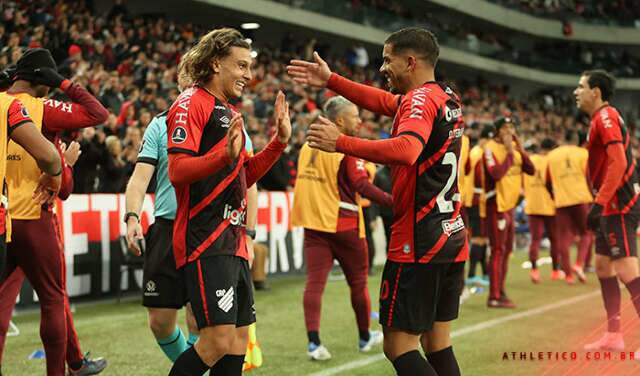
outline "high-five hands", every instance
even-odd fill
[[[326,87],[329,79],[332,73],[327,63],[321,58],[317,52],[313,53],[314,62],[310,62],[296,59],[290,61],[290,65],[287,66],[287,72],[294,80],[296,82],[303,85],[308,85],[318,87]]]
[[[279,91],[276,97],[274,112],[274,119],[276,127],[277,133],[277,138],[279,142],[284,143],[288,143],[291,136],[292,130],[289,109],[289,105],[286,101],[284,93],[281,91]]]

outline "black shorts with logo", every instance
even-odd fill
[[[600,217],[600,229],[596,233],[596,254],[607,256],[613,259],[617,259],[627,257],[637,257],[637,253],[636,232],[640,217],[637,213],[628,213]]]
[[[382,277],[380,296],[380,323],[384,326],[400,329],[417,334],[431,330],[435,321],[441,322],[452,321],[458,317],[460,295],[464,285],[464,262],[428,264],[408,263],[400,263],[387,260]]]
[[[484,219],[480,217],[480,210],[478,205],[470,207],[466,207],[465,209],[467,213],[467,224],[470,231],[472,237],[486,237],[487,235],[486,228],[483,224]]]
[[[187,292],[184,277],[184,269],[176,269],[175,260],[172,247],[173,221],[162,218],[156,218],[154,223],[150,227],[146,236],[146,249],[144,255],[143,278],[143,306],[151,308],[168,308],[181,309],[186,303]]]
[[[199,259],[184,266],[189,300],[199,329],[210,326],[229,324],[233,324],[237,327],[248,326],[256,321],[253,292],[253,286],[248,261],[240,257],[231,255],[219,255]]]

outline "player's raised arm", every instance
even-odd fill
[[[392,94],[386,91],[370,86],[357,83],[332,72],[326,62],[321,58],[317,52],[314,52],[314,62],[310,62],[302,60],[292,60],[287,67],[287,71],[297,83],[318,87],[326,87],[338,93],[357,105],[373,112],[388,116],[393,116],[398,108],[401,96]]]
[[[259,153],[246,162],[246,182],[247,186],[251,186],[265,174],[273,165],[278,159],[288,144],[289,139],[291,135],[291,124],[289,110],[289,106],[285,99],[284,93],[279,91],[276,98],[274,113],[276,128],[277,126],[277,134],[267,146]]]

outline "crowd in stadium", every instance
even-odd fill
[[[80,142],[83,151],[76,166],[74,193],[122,192],[133,169],[144,131],[153,117],[164,110],[177,98],[176,67],[181,53],[201,35],[203,29],[193,24],[179,24],[162,19],[153,20],[131,17],[124,5],[115,5],[106,17],[96,16],[80,2],[58,2],[54,5],[44,1],[5,7],[3,14],[5,23],[0,26],[0,66],[14,64],[20,56],[22,48],[43,46],[49,49],[60,63],[61,74],[84,86],[101,101],[109,111],[109,119],[103,126],[86,129],[74,136]],[[357,58],[359,49],[339,52],[327,50],[327,46],[312,40],[298,40],[289,34],[282,40],[280,48],[267,47],[258,50],[252,82],[237,105],[244,114],[247,128],[257,151],[265,146],[271,125],[269,121],[273,108],[272,104],[278,89],[284,90],[291,104],[295,132],[290,149],[261,182],[261,187],[270,190],[285,190],[294,186],[296,153],[302,145],[307,127],[317,115],[327,97],[326,91],[312,88],[306,89],[292,82],[284,70],[285,62],[296,55],[309,58],[313,49],[332,57],[329,61],[336,71],[355,80],[380,86],[382,82],[374,64],[363,66]],[[513,98],[507,86],[492,84],[480,78],[476,81],[458,82],[465,106],[466,124],[489,122],[498,114],[513,111],[523,120],[521,130],[524,139],[541,141],[544,137],[556,137],[577,123],[582,136],[586,135],[587,123],[585,119],[577,119],[571,98],[564,93],[537,93],[528,98]],[[387,137],[392,120],[363,111],[363,135],[369,138]],[[365,51],[365,64],[370,60]]]
[[[533,1],[513,0],[492,0],[496,3],[516,8],[526,12],[542,16],[567,19],[575,19],[601,22],[622,23],[630,23],[640,21],[640,5],[637,1],[629,0],[608,1],[586,0],[537,0]]]

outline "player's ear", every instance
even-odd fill
[[[407,70],[410,71],[414,71],[416,67],[417,63],[417,59],[416,56],[412,55],[408,55],[407,58]]]
[[[211,62],[211,67],[214,73],[220,73],[220,68],[221,70],[220,63],[219,59],[213,59]]]

